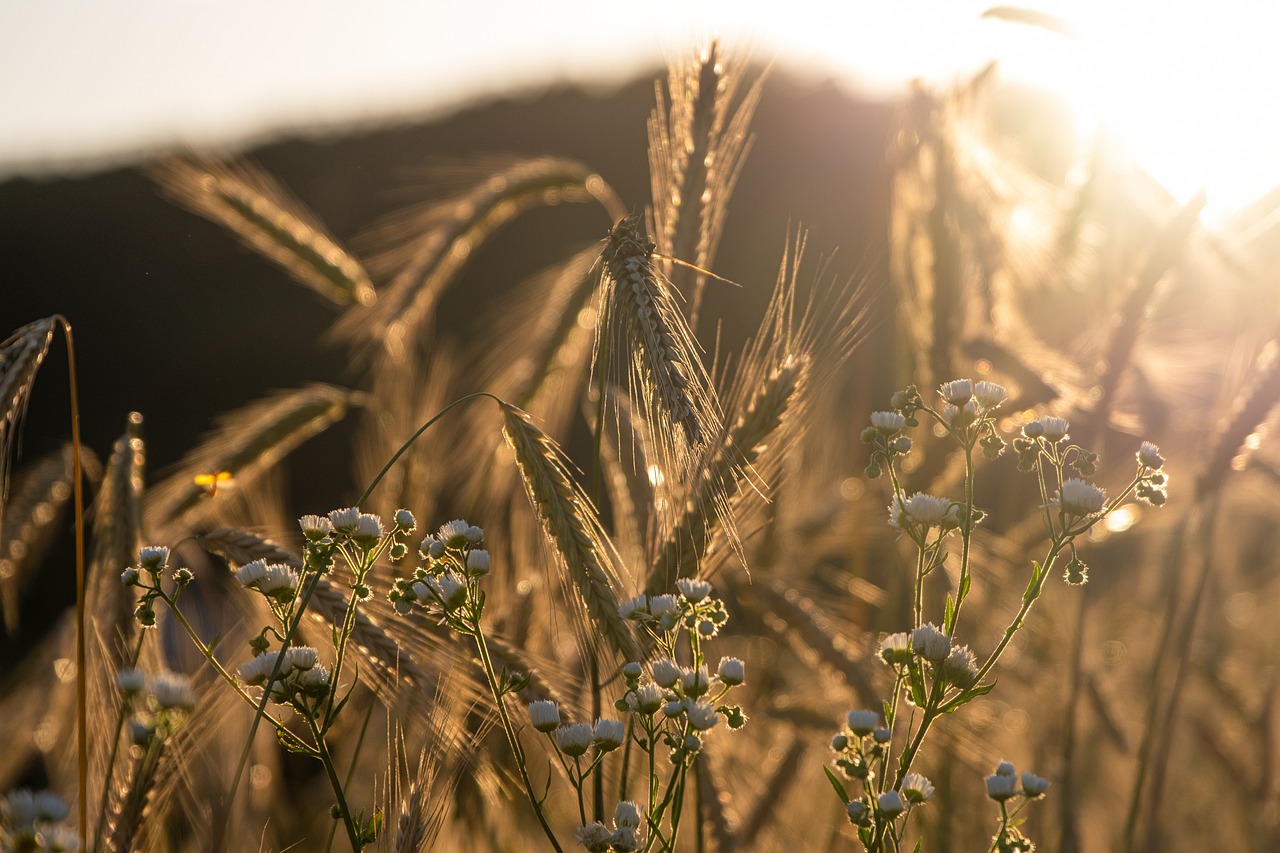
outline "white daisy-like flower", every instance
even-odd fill
[[[397,510],[394,516],[394,520],[397,527],[406,532],[411,531],[416,528],[416,520],[412,512],[406,508],[402,508]]]
[[[1033,773],[1028,772],[1024,772],[1021,777],[1021,784],[1024,795],[1030,799],[1036,798],[1045,794],[1051,784],[1048,780]]]
[[[712,590],[711,584],[705,581],[692,578],[680,578],[675,582],[678,588],[686,600],[692,603],[700,602],[708,596]]]
[[[638,687],[634,692],[636,706],[639,711],[646,714],[654,713],[662,707],[664,700],[664,696],[660,687],[654,683],[646,683]]]
[[[688,717],[690,726],[696,731],[704,731],[709,730],[718,724],[720,717],[712,704],[704,700],[693,702],[686,702],[685,707]]]
[[[622,722],[610,719],[598,719],[594,725],[592,741],[601,752],[608,752],[619,748],[625,741],[625,727]]]
[[[1143,441],[1137,453],[1137,461],[1144,467],[1151,470],[1158,470],[1162,469],[1165,461],[1156,445],[1148,441]]]
[[[941,415],[944,421],[949,425],[956,427],[971,423],[975,420],[978,412],[977,404],[974,400],[970,400],[962,406],[945,405],[942,410]]]
[[[905,418],[901,413],[890,411],[878,411],[872,413],[870,417],[871,426],[882,435],[887,436],[895,435],[905,427]]]
[[[297,685],[298,689],[307,694],[314,696],[322,696],[327,694],[330,675],[326,667],[317,665],[309,669],[294,673],[291,680]]]
[[[616,853],[633,853],[639,849],[640,845],[637,827],[623,826],[615,829],[610,838],[611,849]]]
[[[189,680],[185,675],[171,672],[160,672],[151,682],[151,693],[160,709],[170,710],[174,709],[186,711],[192,711],[196,704],[196,697]]]
[[[1078,478],[1069,478],[1064,480],[1056,498],[1050,504],[1060,508],[1067,516],[1088,517],[1101,511],[1105,503],[1106,495],[1102,488]]]
[[[586,753],[592,742],[593,736],[593,728],[585,722],[559,726],[555,731],[554,736],[558,748],[566,755],[573,757],[581,756]]]
[[[264,560],[254,560],[243,565],[235,574],[236,580],[246,587],[252,587],[260,581],[266,575],[267,565]]]
[[[469,543],[467,532],[470,526],[465,520],[455,519],[446,523],[439,528],[437,535],[438,540],[448,547],[455,548],[461,548]]]
[[[120,578],[122,583],[127,586],[132,586],[138,583],[140,576],[138,569],[134,567],[127,567],[121,574]]]
[[[665,702],[662,709],[663,713],[666,717],[674,718],[680,716],[685,713],[685,706],[683,702],[675,700]]]
[[[979,672],[973,652],[966,646],[952,648],[942,665],[942,676],[947,682],[963,689],[972,686],[977,679]]]
[[[472,545],[480,544],[484,538],[484,531],[478,526],[472,525],[468,525],[465,535],[468,543]]]
[[[912,635],[912,647],[914,651],[926,660],[937,662],[945,660],[950,652],[951,646],[951,638],[930,622],[913,630]]]
[[[351,535],[356,542],[365,547],[371,547],[380,540],[384,532],[382,520],[378,515],[369,513],[360,513],[357,518],[355,528]]]
[[[663,594],[665,595],[654,596],[649,598],[649,611],[654,617],[659,618],[669,613],[673,613],[679,609],[679,602],[676,596],[672,594]]]
[[[906,632],[897,632],[887,636],[882,640],[880,655],[885,662],[891,665],[908,664],[912,660],[914,653],[910,634]]]
[[[989,411],[1001,405],[1007,397],[1007,390],[999,384],[989,381],[978,381],[974,387],[974,398],[982,409]]]
[[[239,666],[238,674],[242,682],[250,686],[262,686],[270,675],[278,657],[278,652],[266,652]],[[277,681],[286,677],[289,673],[289,667],[286,660],[281,666],[277,676]]]
[[[846,809],[847,816],[851,823],[859,824],[866,820],[870,813],[870,809],[865,803],[860,800],[854,800],[847,803]]]
[[[668,658],[663,658],[651,662],[650,671],[655,683],[664,688],[670,688],[679,681],[684,672],[682,667],[674,661]]]
[[[648,595],[641,594],[628,599],[618,606],[618,613],[623,619],[639,621],[649,617],[648,602]]]
[[[922,804],[930,800],[935,792],[934,786],[925,776],[915,773],[908,773],[903,779],[901,791],[907,802],[912,805]]]
[[[548,733],[557,729],[560,724],[560,713],[555,702],[547,700],[539,700],[529,704],[528,709],[531,723],[538,732]]]
[[[428,579],[427,584],[436,595],[440,604],[447,610],[451,610],[459,606],[467,599],[467,586],[466,579],[454,572],[450,571],[437,577]]]
[[[1042,429],[1042,436],[1051,443],[1055,443],[1067,437],[1069,429],[1069,420],[1057,417],[1047,416],[1039,419],[1039,423]]]
[[[925,494],[919,492],[903,500],[896,498],[889,508],[890,518],[890,526],[903,530],[924,529],[935,526],[942,527],[953,527],[958,524],[959,506],[949,499]]]
[[[639,827],[641,824],[641,817],[638,805],[630,801],[621,801],[616,805],[613,817],[613,821],[616,827]]]
[[[348,507],[331,511],[328,516],[334,530],[338,533],[344,535],[350,535],[356,532],[360,516],[359,508]]]
[[[685,695],[695,697],[703,695],[708,691],[710,684],[710,679],[707,666],[703,665],[697,669],[688,669],[683,671],[680,679],[681,687]]]
[[[997,773],[984,778],[988,797],[996,801],[1004,801],[1016,795],[1018,791],[1018,779],[1016,775]]]
[[[951,405],[961,407],[971,400],[974,394],[974,387],[971,379],[957,379],[942,384],[939,389],[940,396]]]
[[[126,668],[117,672],[115,679],[115,684],[118,690],[125,696],[135,696],[145,689],[147,681],[146,674],[140,670],[132,668]]]
[[[1000,761],[995,770],[996,775],[1015,777],[1017,776],[1016,768],[1011,762],[1005,761]]]
[[[851,732],[861,737],[869,734],[879,725],[879,712],[868,710],[856,709],[848,712],[846,716],[846,723]]]
[[[33,829],[36,823],[57,822],[66,819],[70,812],[68,806],[61,798],[49,791],[34,791],[30,789],[16,789],[5,795],[3,808],[0,813],[7,815],[8,829],[20,831]]]
[[[717,676],[722,683],[728,686],[736,686],[742,684],[745,679],[745,665],[743,661],[734,657],[725,657],[720,660],[717,670]]]
[[[333,530],[333,524],[329,519],[318,515],[309,514],[302,516],[299,520],[299,525],[306,539],[316,541],[322,539]]]
[[[139,566],[152,571],[159,571],[167,566],[170,554],[169,548],[164,546],[143,546],[139,553]]]
[[[578,843],[590,853],[608,853],[612,846],[612,832],[603,823],[594,822],[580,827],[575,832],[575,837]]]
[[[487,575],[490,571],[490,556],[487,550],[479,549],[475,549],[468,552],[466,560],[466,572],[469,577],[481,577]]]
[[[278,597],[295,593],[299,585],[299,576],[297,571],[285,564],[273,564],[267,566],[265,574],[256,584],[257,588],[267,596]]]
[[[877,805],[879,809],[886,817],[893,818],[905,811],[906,806],[900,793],[894,789],[877,795]]]
[[[289,671],[298,670],[308,670],[316,666],[318,659],[318,653],[315,648],[308,646],[290,646],[285,653],[285,666]]]

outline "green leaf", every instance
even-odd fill
[[[829,767],[824,766],[823,770],[827,777],[832,787],[840,798],[842,806],[847,804],[851,799],[842,783],[831,770]]]
[[[909,680],[913,702],[919,708],[924,708],[928,701],[927,694],[924,682],[923,671],[918,662],[914,660],[909,664]]]
[[[1023,604],[1030,603],[1034,598],[1042,577],[1044,570],[1042,566],[1037,562],[1033,561],[1033,568],[1030,580],[1023,597]]]
[[[972,580],[972,574],[970,572],[961,580],[958,592],[958,599],[962,601],[966,598],[971,586]]]
[[[946,600],[944,615],[944,633],[950,634],[954,628],[955,618],[955,601],[952,596],[948,593]]]

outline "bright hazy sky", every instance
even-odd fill
[[[1168,3],[1151,0],[1022,3],[1064,17],[1082,30],[1079,41],[979,16],[996,3],[965,0],[780,0],[604,2],[597,0],[368,0],[340,3],[329,0],[1,0],[0,5],[0,176],[63,170],[136,159],[140,153],[176,144],[218,142],[227,145],[276,133],[441,113],[475,100],[567,81],[608,86],[659,67],[665,57],[682,53],[710,34],[785,67],[888,92],[916,75],[944,81],[999,56],[1008,71],[1065,90],[1088,120],[1099,120],[1132,145],[1135,155],[1182,197],[1207,184],[1212,201],[1244,200],[1280,178],[1280,102],[1272,92],[1280,67],[1272,41],[1280,26],[1273,4],[1243,0]]]

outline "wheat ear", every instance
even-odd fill
[[[231,230],[242,242],[279,265],[295,279],[338,305],[370,305],[377,297],[369,276],[359,261],[336,242],[316,217],[269,175],[247,163],[228,165],[173,157],[150,169],[150,175],[173,199],[194,212]]]
[[[376,228],[383,242],[393,245],[373,262],[394,271],[390,285],[382,290],[377,304],[370,309],[355,308],[342,318],[335,330],[343,339],[381,346],[392,358],[401,359],[415,344],[423,328],[433,315],[440,296],[474,251],[500,226],[532,207],[564,201],[600,203],[610,215],[621,208],[613,191],[598,175],[574,160],[544,157],[517,162],[493,170],[460,194],[417,210],[399,212]]]
[[[34,378],[49,349],[56,320],[52,318],[45,318],[31,323],[16,330],[0,344],[0,511],[2,511],[9,484],[9,462],[15,424],[25,412]]]
[[[640,400],[647,424],[661,453],[655,455],[671,475],[687,471],[694,456],[690,451],[720,432],[719,409],[709,377],[697,353],[697,345],[664,279],[652,266],[653,243],[647,238],[638,214],[622,218],[612,230],[602,253],[606,276],[612,286],[608,289],[605,310],[601,311],[602,334],[598,334],[596,359],[623,360],[628,366],[628,393]],[[683,441],[677,439],[672,431],[678,427],[683,432]]]
[[[1257,430],[1280,400],[1280,336],[1269,341],[1256,361],[1254,372],[1246,389],[1237,396],[1231,407],[1230,413],[1220,426],[1211,442],[1204,466],[1197,480],[1196,489],[1199,498],[1205,498],[1215,493],[1231,470],[1237,466],[1237,455],[1249,436]]]
[[[383,676],[391,680],[398,676],[416,684],[427,683],[427,675],[412,659],[401,654],[400,646],[381,626],[362,610],[357,610],[351,640]],[[196,541],[205,549],[241,566],[255,560],[288,565],[295,569],[302,569],[301,560],[294,554],[271,540],[239,528],[221,528],[196,537]],[[309,606],[315,616],[333,625],[341,625],[347,609],[346,597],[325,577],[320,576]]]
[[[567,581],[585,607],[594,628],[625,661],[637,659],[637,649],[628,624],[619,614],[615,589],[620,585],[621,571],[620,563],[598,519],[595,508],[571,477],[563,460],[563,454],[553,440],[534,425],[525,412],[505,402],[498,402],[503,418],[503,433],[515,456],[529,498],[541,522],[544,535],[554,544]],[[579,638],[589,644],[594,642],[592,633]]]

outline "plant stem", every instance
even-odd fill
[[[557,853],[564,853],[546,819],[541,804],[535,795],[533,787],[527,771],[526,758],[505,706],[505,701],[499,689],[489,651],[482,631],[477,623],[472,635],[475,640],[483,669],[491,694],[494,699],[502,727],[512,751],[522,783],[544,833]]]
[[[359,831],[356,827],[344,795],[342,784],[338,776],[333,760],[323,736],[313,716],[308,713],[302,713],[304,719],[316,742],[316,749],[337,799],[337,804],[354,853],[359,853],[363,846]]]

